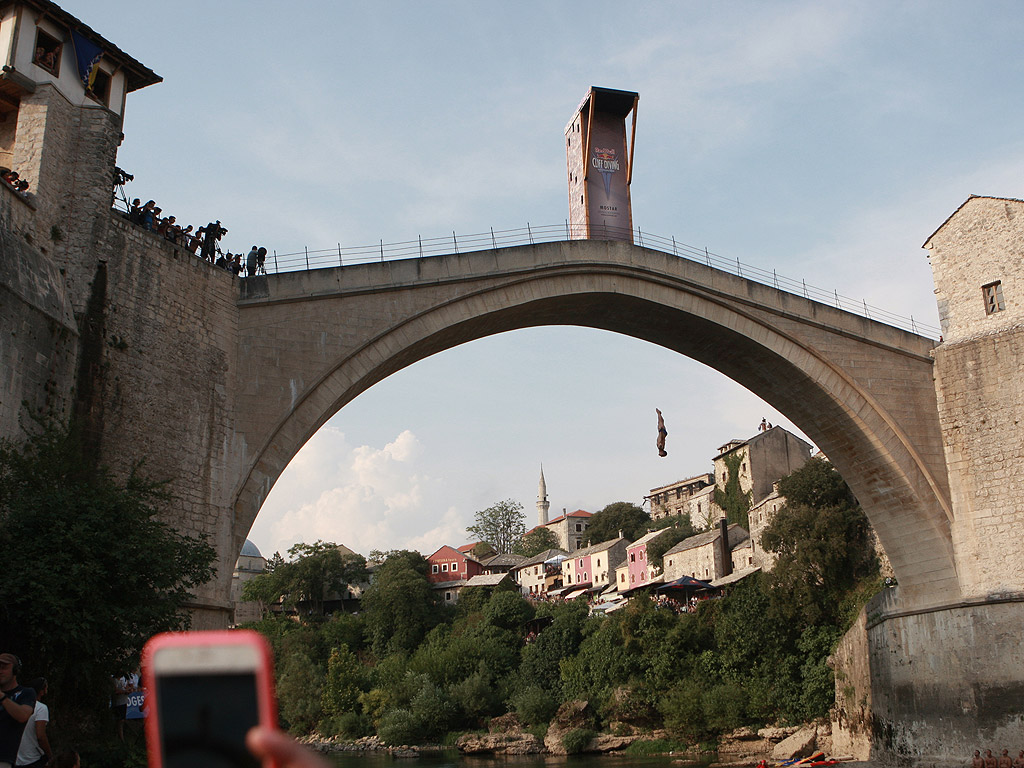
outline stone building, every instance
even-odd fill
[[[0,234],[5,265],[5,288],[11,295],[0,303],[0,370],[11,372],[0,395],[0,436],[19,436],[24,406],[66,417],[78,398],[80,411],[91,391],[81,385],[73,392],[82,340],[76,315],[84,314],[95,277],[95,258],[82,257],[106,252],[108,244],[103,218],[109,217],[113,195],[116,152],[121,136],[127,94],[163,79],[57,5],[46,0],[27,0],[0,5],[0,58],[4,64],[0,79],[0,165],[15,171],[30,185],[27,193],[17,194],[7,183],[0,183]],[[89,88],[82,82],[73,42],[101,53]],[[32,349],[22,347],[30,339]]]
[[[524,556],[510,553],[495,555],[481,561],[484,568],[484,574],[489,575],[510,573],[526,559]]]
[[[1024,576],[1019,540],[1009,532],[1024,530],[1024,476],[1019,469],[1024,461],[1024,431],[1020,428],[1024,407],[1024,273],[1024,200],[971,196],[926,240],[934,279],[943,340],[935,351],[938,406],[953,507],[952,534],[966,597],[1018,593]]]
[[[714,475],[716,487],[723,490],[730,476],[729,465],[736,465],[741,492],[750,494],[751,506],[758,505],[773,492],[774,483],[802,466],[811,456],[812,446],[783,428],[775,426],[745,440],[733,440],[720,447],[714,459]]]
[[[577,510],[571,513],[566,513],[563,509],[563,514],[551,520],[544,526],[556,536],[560,548],[572,553],[581,548],[585,539],[585,533],[589,525],[589,520],[593,514],[583,510]]]
[[[713,581],[738,570],[742,570],[753,566],[749,533],[737,524],[729,524],[726,545],[722,545],[722,525],[686,539],[669,549],[663,556],[664,569],[663,580],[668,583],[686,575],[705,581]]]
[[[704,523],[711,524],[717,517],[712,510],[717,511],[713,498],[715,483],[714,474],[704,473],[699,475],[672,483],[658,488],[652,489],[647,497],[651,504],[650,517],[655,520],[669,516],[687,516],[696,527],[705,527]]]
[[[246,539],[232,575],[231,592],[231,599],[233,610],[231,623],[236,625],[261,619],[260,610],[258,604],[252,601],[242,601],[242,591],[245,583],[266,571],[267,561],[253,542]]]
[[[774,518],[776,513],[784,506],[786,500],[778,491],[778,482],[773,483],[772,492],[749,510],[748,516],[751,551],[750,555],[754,564],[766,570],[770,570],[776,560],[774,553],[766,551],[761,544],[762,536],[765,529]],[[876,539],[876,547],[881,547],[879,546]]]
[[[519,585],[522,593],[526,596],[538,597],[547,594],[550,590],[560,588],[562,584],[562,572],[561,565],[568,555],[565,551],[558,549],[550,549],[523,561],[513,568],[512,573],[514,578]]]

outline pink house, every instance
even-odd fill
[[[665,533],[667,529],[660,529],[646,534],[626,548],[626,563],[628,567],[629,581],[627,589],[632,589],[645,586],[660,575],[660,570],[656,567],[649,564],[647,554],[647,544]]]

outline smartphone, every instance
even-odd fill
[[[251,630],[160,633],[149,640],[143,651],[143,682],[147,693],[146,740],[150,768],[261,768],[261,762],[251,755],[245,744],[245,735],[256,724],[276,728],[276,704],[273,691],[272,657],[266,639]]]

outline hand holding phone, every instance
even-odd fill
[[[150,768],[260,768],[262,762],[252,755],[246,744],[246,735],[255,725],[276,729],[276,705],[273,692],[272,658],[265,638],[250,630],[168,633],[155,636],[146,645],[143,652],[143,674],[148,706],[146,733]],[[262,764],[271,767],[275,762],[271,754]]]

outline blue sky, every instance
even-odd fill
[[[640,92],[632,197],[635,226],[784,275],[938,326],[923,241],[970,194],[1024,197],[1022,110],[1024,7],[1016,2],[493,3],[489,2],[179,2],[167,4],[66,0],[62,6],[164,77],[163,83],[129,95],[119,164],[137,177],[128,191],[197,226],[219,217],[230,231],[223,244],[237,252],[256,242],[280,253],[398,241],[565,222],[568,214],[563,129],[590,85]],[[428,553],[443,543],[462,544],[474,512],[506,497],[522,502],[532,523],[539,465],[543,462],[553,509],[598,509],[618,499],[639,502],[650,488],[707,470],[716,447],[732,438],[752,436],[761,417],[797,430],[784,416],[712,370],[645,342],[587,329],[555,328],[515,332],[449,350],[393,375],[339,412],[293,461],[261,512],[250,538],[267,554],[300,540],[331,539],[361,551],[412,546]],[[666,460],[654,450],[655,406],[663,409],[670,433]]]

